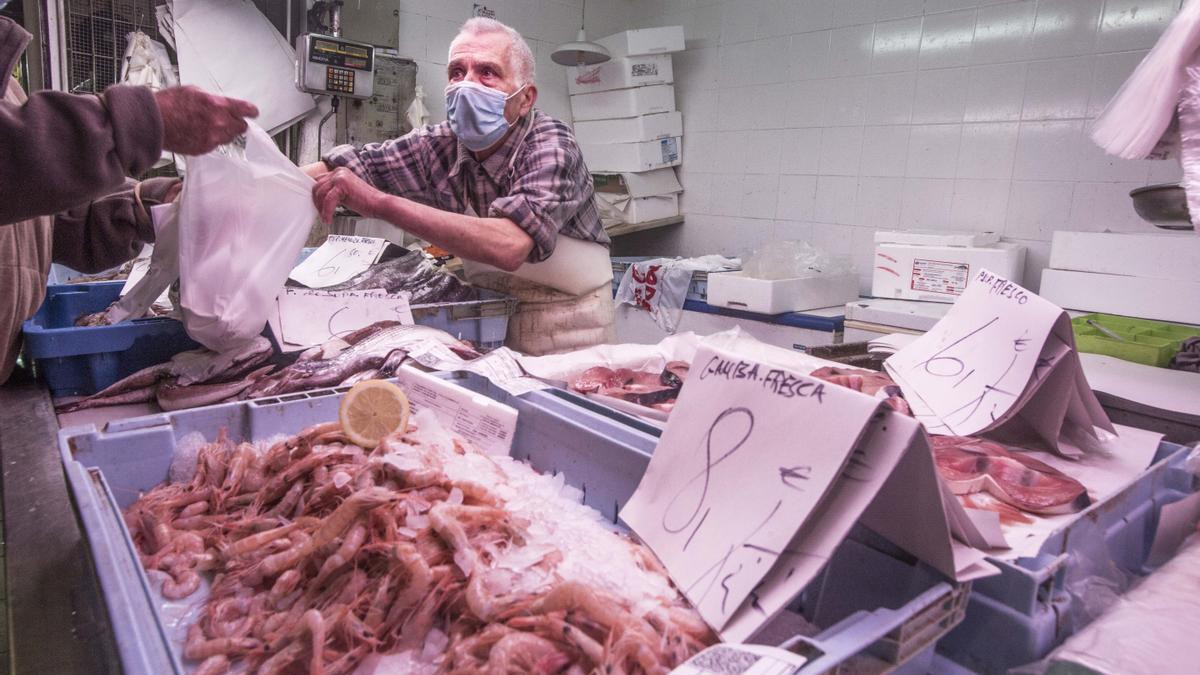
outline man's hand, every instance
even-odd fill
[[[376,206],[385,195],[345,167],[340,167],[317,178],[313,193],[313,201],[324,223],[330,224],[337,206],[343,205],[365,217],[377,217]]]
[[[182,86],[161,90],[155,93],[164,127],[163,146],[165,150],[185,155],[202,155],[244,133],[247,128],[246,117],[256,117],[259,113],[257,107],[246,101],[210,94],[194,86]]]

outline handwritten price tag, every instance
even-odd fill
[[[802,375],[795,370],[764,360],[747,358],[711,345],[701,345],[674,412],[639,487],[620,515],[655,552],[683,592],[710,625],[720,631],[782,556],[791,555],[790,543],[836,480],[845,471],[864,430],[879,406],[876,399]]]
[[[350,333],[379,321],[390,320],[409,325],[413,323],[408,293],[389,294],[383,291],[353,291],[331,292],[308,289],[286,288],[277,298],[281,332],[284,342],[292,345],[313,346]]]
[[[1083,375],[1068,315],[1060,308],[1011,281],[980,269],[947,315],[928,332],[885,361],[888,372],[901,387],[916,416],[932,434],[970,435],[986,431],[1004,432],[1007,437],[1041,443],[1067,456],[1081,456],[1083,451],[1074,444],[1097,438],[1095,427],[1115,431]]]
[[[324,243],[305,260],[292,270],[290,278],[310,288],[323,288],[344,282],[367,269],[378,260],[388,243],[386,239],[379,238],[337,235],[329,235]]]

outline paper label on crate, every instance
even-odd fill
[[[911,289],[915,291],[954,295],[961,295],[966,288],[970,277],[970,265],[963,263],[942,261],[917,258],[913,260]]]
[[[662,163],[669,164],[677,161],[679,157],[678,142],[678,138],[669,138],[659,140],[662,159]]]
[[[787,650],[757,645],[733,644],[720,644],[705,649],[672,671],[672,675],[789,675],[797,672],[809,661],[805,657]]]
[[[430,340],[409,349],[408,356],[418,363],[430,369],[446,372],[466,371],[481,375],[512,395],[519,395],[532,391],[551,388],[548,384],[526,375],[517,361],[516,354],[507,348],[501,347],[477,359],[467,360],[455,353],[442,343]]]
[[[703,343],[698,352],[664,434],[637,489],[620,514],[664,564],[673,580],[711,626],[721,631],[779,561],[792,556],[791,543],[845,467],[880,403],[876,399],[804,375],[798,370]],[[765,623],[769,616],[746,616],[746,624]]]
[[[324,243],[306,259],[293,269],[289,278],[310,288],[323,288],[347,281],[365,270],[378,261],[388,243],[386,239],[369,237],[338,235],[329,235]]]
[[[154,248],[152,244],[145,244],[139,253],[138,257],[132,262],[129,273],[118,296],[123,297],[141,281],[150,270]],[[169,285],[153,303],[168,307],[172,306],[169,295],[170,291]]]
[[[391,320],[410,326],[414,323],[409,304],[410,295],[406,292],[390,293],[381,290],[343,291],[330,292],[311,289],[286,288],[277,298],[277,304],[282,341],[291,345],[310,346],[324,343],[380,321]]]
[[[657,62],[636,62],[631,65],[631,73],[632,77],[649,77],[658,75]]]
[[[454,384],[407,367],[397,370],[396,377],[404,385],[413,413],[429,408],[451,430],[488,454],[509,454],[515,432],[518,414],[513,408],[467,390]]]

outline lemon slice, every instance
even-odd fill
[[[353,443],[372,450],[384,437],[394,432],[406,429],[410,411],[409,401],[403,390],[395,384],[382,380],[365,380],[354,385],[344,397],[339,408],[339,420],[346,435]]]

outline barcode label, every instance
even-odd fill
[[[805,663],[805,659],[799,655],[777,649],[742,645],[737,646],[725,645],[719,645],[709,648],[698,654],[681,666],[672,671],[672,675],[792,675]]]

